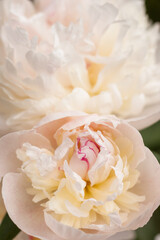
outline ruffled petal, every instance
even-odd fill
[[[53,149],[52,148],[48,140],[44,137],[39,134],[34,132],[35,131],[23,131],[19,132],[11,133],[1,138],[0,143],[0,149],[1,155],[2,157],[0,158],[1,164],[0,173],[0,177],[3,177],[6,173],[11,172],[15,172],[21,166],[21,162],[17,159],[16,153],[16,149],[20,148],[21,147],[23,143],[28,142],[36,146],[40,147],[44,147],[48,149],[49,150]],[[9,148],[6,148],[6,146],[9,146]]]
[[[64,172],[66,177],[67,187],[70,192],[74,193],[75,196],[80,200],[84,198],[84,190],[86,186],[86,182],[83,180],[82,179],[79,175],[72,171],[72,170],[69,166],[67,162],[68,161],[65,161],[63,166]]]
[[[102,182],[107,179],[108,176],[111,170],[111,166],[113,166],[115,162],[114,158],[109,154],[108,155],[108,150],[104,149],[102,149],[98,155],[97,159],[95,163],[91,169],[89,170],[88,175],[89,179],[91,183],[91,186],[95,185],[93,184],[98,184]]]
[[[84,231],[73,228],[60,223],[53,218],[50,214],[46,213],[45,214],[45,220],[48,227],[58,235],[56,236],[62,237],[60,238],[75,240],[75,239],[80,240],[96,240],[100,239],[104,240],[106,239],[106,235],[104,234],[95,234],[85,233]]]

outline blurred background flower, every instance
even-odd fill
[[[144,119],[149,116],[148,125],[155,121],[159,118],[160,102],[160,83],[159,79],[160,71],[160,63],[157,54],[159,47],[158,43],[159,39],[159,25],[150,26],[145,13],[143,1],[139,0],[132,0],[128,1],[124,0],[104,0],[100,1],[82,0],[80,5],[79,1],[67,0],[63,0],[59,1],[55,0],[36,0],[35,5],[26,0],[6,0],[0,2],[1,6],[0,37],[0,50],[1,54],[0,63],[0,118],[2,134],[5,130],[8,131],[29,128],[36,124],[44,116],[54,111],[75,110],[84,111],[88,113],[110,114],[115,114],[119,117],[128,119],[133,118],[137,121],[142,120],[141,127],[146,127]]]

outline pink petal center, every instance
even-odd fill
[[[89,170],[89,168],[90,170],[96,161],[99,151],[99,146],[93,141],[86,138],[77,138],[76,147],[76,149],[71,159],[69,164],[73,171],[80,175],[83,179],[85,179]]]

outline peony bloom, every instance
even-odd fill
[[[160,165],[149,149],[145,148],[143,141],[138,131],[123,120],[119,120],[112,116],[102,116],[77,113],[60,113],[54,114],[41,121],[41,123],[31,130],[22,131],[9,134],[1,138],[0,145],[0,177],[3,177],[2,188],[2,193],[6,209],[11,218],[19,228],[27,234],[36,237],[47,240],[59,240],[63,239],[80,240],[100,240],[113,239],[124,240],[126,231],[133,230],[146,224],[150,218],[153,212],[158,206],[160,202],[160,190],[159,186],[160,174]]]
[[[130,119],[138,129],[145,127],[160,119],[160,83],[159,79],[160,73],[160,66],[158,54],[159,29],[157,25],[150,27],[144,12],[144,7],[141,0],[101,0],[83,0],[79,1],[71,0],[36,0],[34,4],[26,0],[1,0],[0,5],[0,50],[0,117],[1,135],[6,131],[24,129],[32,127],[43,117],[53,112],[68,110],[77,110],[89,113],[108,114],[114,114],[121,118]]]

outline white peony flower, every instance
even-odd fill
[[[145,147],[141,136],[138,131],[123,120],[120,120],[112,116],[105,116],[91,115],[74,112],[70,113],[58,113],[46,118],[36,127],[30,130],[11,133],[5,136],[0,139],[0,178],[3,178],[2,187],[2,193],[6,209],[13,222],[23,231],[28,235],[47,240],[60,240],[65,239],[76,240],[123,240],[131,238],[133,234],[132,230],[142,227],[148,222],[154,211],[160,205],[160,191],[159,187],[160,171],[160,165],[150,150]]]
[[[90,113],[106,114],[111,113],[123,118],[129,119],[138,128],[142,128],[152,123],[160,118],[160,82],[159,78],[160,74],[160,64],[157,56],[159,36],[159,30],[158,25],[150,27],[144,12],[144,7],[141,0],[101,0],[85,0],[78,1],[68,0],[36,0],[34,4],[26,0],[4,0],[0,2],[1,19],[0,20],[0,119],[1,131],[28,128],[32,126],[36,123],[43,117],[53,111],[72,110],[78,110]]]

